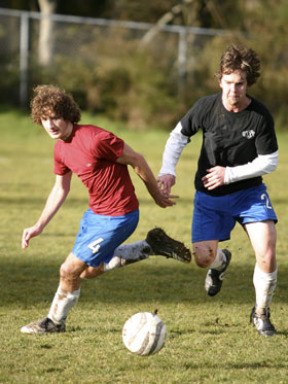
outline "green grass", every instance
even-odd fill
[[[1,135],[0,150],[1,180],[0,197],[1,220],[0,233],[0,351],[0,383],[74,383],[128,384],[255,383],[287,383],[288,291],[287,240],[288,134],[279,134],[281,156],[278,171],[264,178],[279,218],[278,240],[279,281],[272,308],[272,319],[280,333],[272,338],[261,338],[249,323],[249,314],[254,302],[254,291],[252,283],[254,256],[246,236],[240,227],[234,228],[231,241],[225,244],[234,254],[221,294],[213,298],[207,297],[202,286],[206,271],[197,268],[193,262],[187,265],[157,257],[114,271],[94,280],[83,282],[80,301],[68,318],[66,334],[35,336],[23,335],[18,331],[21,326],[46,314],[58,283],[58,268],[71,249],[80,218],[87,205],[87,194],[79,181],[75,179],[68,200],[41,236],[32,240],[29,248],[24,251],[19,247],[23,228],[34,223],[41,211],[54,180],[52,155],[53,143],[41,129],[32,125],[28,117],[14,111],[2,110],[0,116]],[[139,180],[133,175],[141,206],[141,221],[130,241],[143,238],[150,228],[160,224],[171,235],[190,243],[190,226],[192,210],[193,178],[201,138],[197,136],[185,150],[178,167],[178,180],[174,192],[181,196],[176,207],[164,209],[155,206]],[[121,339],[122,326],[131,315],[139,311],[153,311],[157,308],[167,327],[169,336],[165,346],[158,354],[148,357],[135,356],[126,350]],[[133,147],[144,154],[155,172],[159,170],[162,152],[168,133],[154,131],[133,133],[94,117],[93,121],[119,134]],[[91,122],[93,118],[85,115],[84,120]]]

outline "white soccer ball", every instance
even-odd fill
[[[164,345],[167,334],[166,326],[157,314],[157,310],[155,313],[147,312],[140,312],[135,314],[128,319],[125,323],[123,327],[122,334],[122,339],[124,344],[128,350],[135,354],[143,356],[148,355],[154,354],[160,350]]]

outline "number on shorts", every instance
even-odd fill
[[[102,238],[100,238],[92,242],[88,245],[88,248],[92,250],[93,254],[97,253],[99,251],[101,242],[103,242],[104,239]]]
[[[267,194],[263,193],[261,196],[261,200],[265,200],[266,208],[268,209],[272,209],[272,206],[271,206],[269,198]]]

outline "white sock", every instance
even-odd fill
[[[211,269],[219,270],[223,269],[224,266],[226,262],[226,257],[224,253],[223,253],[221,249],[217,249],[216,256],[213,262],[209,267]]]
[[[144,240],[139,241],[129,244],[122,245],[117,247],[112,258],[110,262],[104,265],[104,271],[108,271],[113,269],[118,268],[127,264],[148,258],[152,253],[151,249],[148,243]]]
[[[80,289],[76,290],[72,292],[71,293],[63,290],[59,286],[56,292],[54,297],[48,314],[48,318],[50,318],[55,324],[59,324],[64,321],[65,321],[71,308],[76,304],[79,298],[80,294]]]
[[[274,272],[270,273],[263,272],[256,263],[254,270],[253,283],[255,288],[256,302],[256,313],[261,314],[265,313],[265,308],[267,308],[271,305],[273,295],[276,288],[277,282],[277,274],[278,270],[276,269]]]

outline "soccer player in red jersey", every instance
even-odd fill
[[[191,261],[191,253],[182,243],[169,237],[161,228],[155,228],[149,231],[145,240],[125,245],[121,245],[136,229],[139,219],[139,205],[127,166],[131,166],[142,180],[156,204],[163,208],[175,205],[174,196],[163,193],[158,187],[157,182],[149,166],[143,156],[136,152],[121,139],[111,132],[93,125],[79,125],[81,114],[77,104],[71,95],[53,85],[43,85],[35,88],[30,111],[34,122],[41,125],[52,139],[56,140],[54,151],[54,170],[56,180],[45,206],[36,224],[23,230],[22,248],[28,247],[30,239],[40,234],[62,205],[69,194],[72,174],[76,174],[87,188],[89,193],[89,207],[83,216],[73,249],[60,268],[60,281],[48,314],[45,318],[22,327],[21,332],[31,334],[53,332],[64,332],[66,328],[65,322],[68,314],[80,296],[80,278],[92,278],[112,269],[147,258],[151,255],[156,254],[186,262]]]

